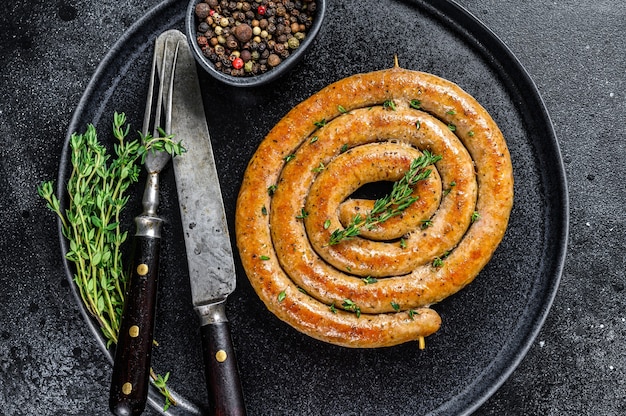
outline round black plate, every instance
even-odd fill
[[[473,411],[502,384],[527,352],[546,316],[558,286],[565,255],[568,222],[567,191],[561,158],[552,125],[536,87],[518,61],[498,38],[467,12],[451,1],[433,0],[380,2],[371,0],[329,1],[325,23],[307,57],[279,82],[256,89],[240,90],[220,84],[200,71],[202,91],[231,232],[237,194],[247,162],[266,133],[294,105],[330,83],[350,75],[390,67],[396,53],[402,67],[433,73],[459,84],[485,107],[501,127],[511,151],[515,178],[515,203],[508,231],[491,262],[469,287],[434,307],[443,316],[442,330],[427,339],[427,349],[421,352],[415,344],[375,350],[355,350],[328,345],[298,333],[268,312],[251,288],[237,258],[238,287],[227,303],[249,415],[289,414],[294,415],[461,414]],[[172,169],[164,172],[160,215],[165,219],[156,337],[159,342],[152,363],[158,373],[171,372],[169,386],[180,396],[183,406],[171,408],[170,414],[192,414],[202,412],[207,401],[197,321],[191,306],[183,242]],[[68,133],[84,131],[88,122],[96,125],[102,140],[109,140],[113,111],[126,112],[134,130],[140,130],[153,42],[158,34],[173,27],[184,32],[185,1],[171,0],[162,3],[128,31],[101,63],[77,108]],[[70,171],[67,141],[60,167],[59,185],[65,184]],[[138,197],[128,205],[128,223],[141,209]],[[94,323],[87,320],[103,350],[110,356]],[[151,391],[151,402],[157,410],[163,405],[159,395]],[[71,280],[70,265],[65,264]]]

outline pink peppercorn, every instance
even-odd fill
[[[241,69],[244,65],[244,61],[239,56],[232,61],[232,64],[233,68],[237,69]]]

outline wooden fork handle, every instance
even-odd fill
[[[109,401],[110,410],[116,415],[121,416],[141,414],[145,408],[149,385],[150,363],[153,339],[156,303],[160,242],[160,237],[136,235],[135,240],[135,254],[128,286],[115,355]]]

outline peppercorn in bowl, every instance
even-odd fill
[[[312,43],[322,24],[326,7],[326,0],[247,0],[239,1],[217,0],[191,0],[186,15],[186,25],[187,37],[195,58],[202,68],[219,81],[233,86],[252,87],[266,84],[282,76],[301,60],[307,49]]]

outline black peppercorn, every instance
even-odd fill
[[[209,24],[203,21],[198,26],[198,31],[204,33],[206,33],[210,28]]]
[[[232,35],[231,35],[227,37],[226,42],[226,47],[230,49],[234,49],[238,47],[238,43],[236,38]]]
[[[197,17],[201,20],[204,20],[209,14],[211,9],[209,5],[205,3],[199,3],[195,8],[195,13]]]
[[[240,56],[243,61],[246,62],[250,61],[251,57],[251,53],[249,50],[245,49],[241,52]]]

